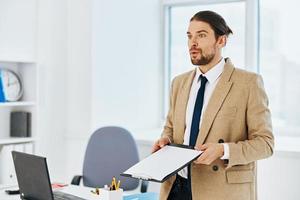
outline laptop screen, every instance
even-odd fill
[[[12,154],[16,173],[20,192],[21,199],[32,200],[53,200],[52,190],[46,160],[46,158],[20,152],[12,151]]]

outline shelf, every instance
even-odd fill
[[[36,141],[34,140],[36,139],[32,137],[24,138],[17,138],[10,137],[6,138],[0,138],[0,145],[8,145],[13,144],[28,143]]]
[[[0,107],[6,107],[21,106],[35,106],[36,104],[35,102],[31,101],[21,101],[17,102],[2,102],[0,103]]]
[[[33,59],[29,59],[15,58],[11,57],[13,58],[0,58],[0,63],[31,63],[29,64],[33,63],[35,63],[37,62]]]
[[[15,184],[0,184],[0,190],[9,189],[17,188],[17,185]]]

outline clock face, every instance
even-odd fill
[[[22,95],[22,86],[20,80],[17,75],[13,72],[9,70],[3,70],[2,68],[0,75],[1,75],[3,91],[6,101],[16,101],[20,99]]]

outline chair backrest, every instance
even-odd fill
[[[139,180],[134,179],[121,176],[119,174],[123,172],[139,161],[138,150],[135,141],[130,133],[126,129],[119,127],[110,126],[101,128],[95,131],[90,138],[88,143],[85,155],[83,169],[83,185],[90,187],[102,187],[107,184],[110,185],[113,176],[115,176],[117,180],[121,180],[121,187],[125,190],[132,190],[137,188],[139,184]]]

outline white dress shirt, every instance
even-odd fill
[[[203,74],[199,68],[199,67],[196,68],[196,72],[191,88],[188,101],[186,112],[186,127],[184,135],[184,143],[182,144],[189,145],[190,135],[191,126],[193,115],[195,103],[197,96],[198,91],[201,85],[201,82],[199,78],[201,74],[202,75],[206,77],[208,81],[207,82],[205,88],[204,98],[202,111],[200,120],[199,125],[199,129],[200,129],[202,121],[203,115],[205,111],[210,98],[219,80],[220,76],[222,73],[224,68],[225,62],[224,58],[222,58],[220,62],[204,74]],[[224,148],[224,155],[220,158],[223,159],[228,159],[229,157],[229,148],[228,144],[224,143],[223,142]],[[187,174],[188,170],[186,166],[185,168],[178,172],[179,175],[183,177],[187,178]]]

